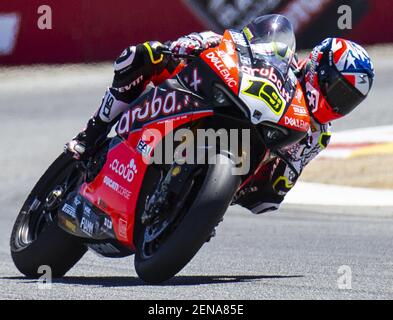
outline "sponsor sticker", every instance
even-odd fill
[[[64,223],[65,227],[69,230],[73,232],[76,232],[76,225],[72,222],[68,220],[65,220]]]
[[[85,204],[84,207],[84,215],[88,217],[90,217],[91,211],[92,210],[91,207]]]
[[[292,118],[292,117],[285,116],[284,121],[285,121],[285,125],[289,125],[293,127],[296,127],[300,129],[307,129],[308,127],[308,123],[305,121],[301,119]]]
[[[94,223],[89,220],[85,217],[84,216],[81,220],[80,227],[82,231],[86,234],[90,236],[92,236],[94,231]]]
[[[62,225],[68,230],[72,232],[76,232],[76,225],[72,222],[63,216],[59,216],[59,220]]]
[[[137,151],[139,151],[143,156],[148,157],[151,155],[152,147],[146,143],[143,139],[140,139],[137,145]]]
[[[75,206],[79,206],[81,203],[81,202],[78,196],[77,195],[74,199],[74,204]]]
[[[112,229],[113,225],[111,220],[109,218],[105,218],[104,221],[104,226],[108,229]]]
[[[234,88],[238,86],[238,82],[232,75],[228,68],[223,62],[221,55],[217,52],[216,51],[212,51],[205,55],[208,60],[214,67],[219,73],[224,81],[230,88]]]
[[[75,208],[66,203],[65,203],[62,208],[63,209],[61,210],[69,216],[75,219],[76,217],[76,212]]]
[[[118,226],[119,236],[121,236],[121,237],[126,239],[127,237],[127,221],[123,220],[124,219],[119,219]]]
[[[303,107],[302,106],[292,105],[293,106],[294,114],[298,116],[307,116],[308,114],[307,110]]]
[[[249,46],[248,45],[246,40],[242,33],[241,33],[230,31],[230,34],[234,42],[238,45],[245,47]]]
[[[137,167],[134,159],[131,159],[129,163],[126,164],[117,159],[114,159],[112,163],[110,165],[110,169],[116,174],[122,178],[129,183],[133,181],[134,177],[137,172]]]
[[[114,181],[114,180],[107,176],[105,176],[103,181],[104,185],[105,185],[126,199],[129,200],[131,195],[131,191],[128,190],[122,186],[118,183]]]
[[[137,122],[145,123],[146,122],[157,119],[164,116],[165,117],[181,112],[184,107],[185,106],[178,102],[178,98],[176,94],[176,91],[164,92],[157,87],[154,89],[153,98],[145,100],[142,104],[134,106],[132,109],[124,113],[120,119],[117,129],[118,133],[121,134],[128,132],[131,128],[134,123]]]
[[[135,80],[129,84],[123,87],[117,88],[113,88],[114,90],[119,92],[122,93],[126,92],[130,90],[134,87],[135,87],[141,83],[142,83],[143,79],[144,79],[143,75],[141,75]]]

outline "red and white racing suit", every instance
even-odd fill
[[[166,55],[162,55],[157,49],[163,45],[155,40],[129,47],[123,51],[114,64],[114,77],[112,86],[108,88],[96,113],[89,121],[86,128],[75,139],[83,140],[87,145],[95,143],[99,135],[106,135],[112,126],[119,120],[119,116],[127,109],[132,101],[139,97],[149,84],[159,85],[164,81],[178,73],[184,67],[183,62]],[[241,205],[249,209],[254,213],[261,213],[278,209],[286,194],[296,182],[298,175],[294,174],[290,167],[280,159],[275,159],[256,173],[251,181],[238,192],[233,203]],[[322,150],[327,146],[330,136],[330,124],[324,125],[319,124],[316,120],[312,119],[312,126],[307,135],[302,141],[282,150],[293,167],[299,173]],[[216,46],[221,40],[221,36],[213,32],[196,33],[183,37],[169,45],[172,51],[179,53],[191,53],[193,49],[206,49],[212,46]],[[303,80],[300,75],[299,80]]]

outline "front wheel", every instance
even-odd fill
[[[73,189],[80,179],[80,172],[76,167],[76,163],[67,155],[61,154],[48,169],[35,186],[25,202],[15,222],[10,240],[11,254],[15,265],[20,272],[28,277],[35,278],[39,277],[38,271],[39,267],[45,265],[51,268],[52,276],[56,278],[64,275],[86,252],[86,247],[76,238],[62,230],[57,224],[57,210],[63,198]]]
[[[232,171],[234,167],[234,163],[225,156],[218,153],[215,164],[208,165],[207,171],[200,183],[196,184],[197,190],[191,190],[190,197],[194,195],[194,199],[181,220],[171,234],[167,236],[162,243],[158,242],[154,246],[146,247],[146,240],[149,236],[146,228],[142,228],[137,244],[137,251],[135,257],[135,268],[138,275],[141,279],[149,283],[159,283],[171,278],[181,270],[195,255],[210,236],[214,229],[220,221],[225,213],[240,183],[240,176],[234,175]]]

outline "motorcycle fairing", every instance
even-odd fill
[[[251,122],[255,125],[267,121],[275,123],[278,123],[284,112],[286,106],[286,102],[281,94],[275,91],[274,83],[267,79],[263,79],[244,74],[241,83],[239,96],[245,103],[250,110],[251,118]]]
[[[230,32],[228,30],[224,32],[222,40],[218,47],[212,48],[204,51],[200,56],[203,61],[211,68],[232,91],[233,93],[237,95],[239,90],[239,59],[238,54],[236,50],[236,46],[232,39]]]
[[[168,80],[160,86],[151,88],[148,92],[133,102],[128,110],[123,113],[116,128],[116,132],[121,136],[125,137],[130,133],[140,130],[150,124],[159,123],[160,121],[169,120],[174,121],[177,117],[187,115],[199,111],[203,111],[208,108],[202,103],[204,101],[196,99],[190,92],[185,91],[180,91],[178,86],[174,84],[174,80]]]
[[[274,66],[261,61],[253,61],[249,51],[247,42],[242,33],[232,30],[228,30],[224,33],[222,42],[218,47],[207,50],[200,55],[203,60],[240,99],[249,110],[250,121],[255,125],[263,123],[277,123],[284,127],[289,129],[306,133],[310,127],[310,121],[309,112],[301,89],[298,80],[290,68],[286,78]],[[296,106],[291,105],[296,93]]]
[[[300,83],[297,83],[297,87],[294,96],[290,105],[282,116],[278,122],[278,124],[296,131],[304,132],[308,132],[310,130],[311,122],[309,111],[306,104],[306,100],[301,87]]]
[[[131,105],[128,111],[123,114],[116,129],[119,137],[113,139],[108,152],[105,164],[93,182],[83,184],[79,191],[80,195],[93,205],[93,209],[97,208],[106,214],[111,218],[114,233],[119,242],[130,249],[135,251],[134,238],[135,214],[139,194],[149,162],[155,149],[162,139],[179,127],[183,126],[187,123],[195,121],[201,118],[211,116],[213,112],[209,107],[186,90],[174,90],[170,83],[165,83],[161,86],[152,89]]]
[[[58,225],[66,231],[84,240],[85,245],[99,254],[106,257],[123,257],[132,254],[131,250],[119,244],[113,229],[113,224],[111,218],[106,214],[94,206],[86,199],[75,192],[71,192],[67,198],[61,206],[58,212]]]

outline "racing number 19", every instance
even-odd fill
[[[278,94],[275,88],[270,83],[263,81],[250,81],[251,85],[243,91],[243,93],[256,98],[263,100],[276,114],[280,114],[282,112],[284,105],[282,98]]]

